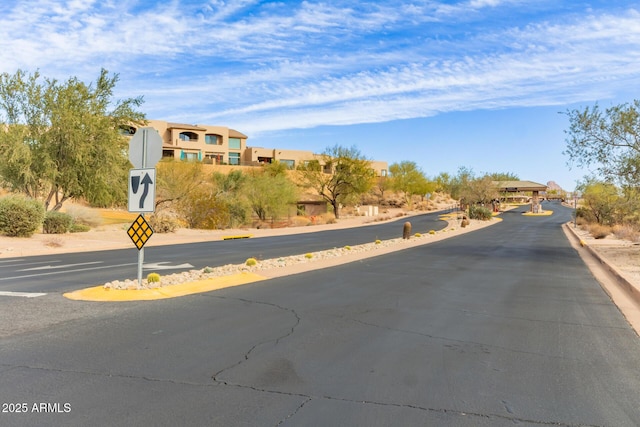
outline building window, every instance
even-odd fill
[[[241,149],[241,139],[239,138],[231,138],[230,136],[229,141],[229,148],[232,149]]]
[[[181,154],[181,160],[192,161],[197,161],[201,159],[201,153],[199,152],[184,152],[184,150]]]
[[[232,165],[239,165],[240,163],[240,153],[228,153],[229,160],[229,164]]]
[[[387,176],[387,171],[386,169],[382,169],[380,172],[380,176],[385,177]]]
[[[184,142],[197,141],[198,139],[198,135],[192,132],[181,132],[179,135],[179,139]]]
[[[293,170],[294,168],[295,170],[295,161],[293,160],[282,159],[278,161],[287,167],[287,169]]]
[[[221,145],[222,141],[222,140],[221,136],[214,134],[206,134],[205,137],[205,144],[214,145]]]

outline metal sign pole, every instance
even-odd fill
[[[144,246],[138,250],[138,269],[137,273],[138,281],[138,286],[141,287],[142,285],[143,266],[144,260]],[[147,146],[147,130],[143,128],[142,133],[142,169],[146,168]],[[141,214],[144,219],[144,213],[141,213]]]

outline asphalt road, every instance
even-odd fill
[[[629,426],[639,426],[640,340],[584,265],[559,228],[569,217],[569,211],[554,205],[553,217],[524,217],[517,212],[507,213],[500,224],[439,242],[331,268],[183,298],[140,303],[103,304],[57,300],[52,296],[21,301],[21,312],[30,313],[57,304],[82,316],[61,320],[0,338],[0,395],[3,403],[25,404],[26,413],[0,412],[0,425],[15,426],[176,426]],[[45,407],[59,412],[39,413],[34,410]]]
[[[403,218],[393,221],[348,229],[272,237],[217,241],[145,248],[144,264],[149,266],[143,274],[156,270],[162,274],[233,264],[243,264],[247,258],[266,259],[318,251],[348,245],[354,245],[401,237],[404,221],[412,222],[412,231],[425,233],[432,229],[438,231],[448,224],[439,219],[440,212]],[[131,249],[0,259],[0,291],[19,292],[66,292],[115,280],[133,279],[137,278],[138,250],[132,245]]]

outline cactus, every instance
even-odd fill
[[[410,238],[411,230],[411,223],[408,221],[404,223],[403,228],[403,239],[408,239]]]
[[[156,283],[160,282],[160,275],[157,273],[149,273],[147,277],[147,282],[150,283]]]
[[[381,244],[381,240],[377,239],[375,241],[376,246],[377,245]]]
[[[245,263],[247,265],[245,266],[251,267],[257,265],[257,260],[254,258],[248,258]]]

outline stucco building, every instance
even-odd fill
[[[256,166],[277,161],[287,165],[290,169],[294,169],[305,162],[320,158],[311,151],[256,147],[247,146],[247,136],[239,131],[222,126],[181,124],[157,120],[150,120],[147,125],[156,129],[163,140],[163,158],[171,158],[179,160],[191,160],[220,165],[241,166]],[[378,176],[386,176],[388,168],[387,162],[381,161],[372,161],[371,165]],[[134,133],[136,128],[131,128],[129,132]]]

